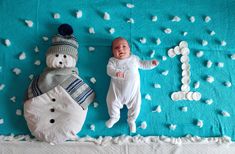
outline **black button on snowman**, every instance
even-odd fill
[[[28,98],[24,104],[24,115],[31,133],[39,140],[55,144],[61,143],[67,140],[72,140],[77,138],[77,134],[81,129],[84,123],[86,117],[88,105],[94,100],[95,94],[93,90],[78,76],[78,69],[76,68],[76,64],[78,57],[78,44],[75,37],[73,35],[73,30],[71,26],[67,24],[62,24],[58,29],[59,34],[53,37],[52,44],[49,48],[46,54],[46,62],[47,66],[44,70],[42,74],[35,78],[31,83],[28,89]]]

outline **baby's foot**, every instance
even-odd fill
[[[112,128],[115,123],[118,122],[119,118],[111,118],[107,121],[106,122],[106,127],[108,128]]]
[[[131,134],[132,133],[136,133],[136,123],[134,122],[128,122]]]

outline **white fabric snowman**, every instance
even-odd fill
[[[24,115],[31,133],[39,140],[48,142],[52,144],[56,144],[61,143],[67,140],[72,140],[77,138],[77,134],[81,129],[84,124],[89,104],[92,102],[95,96],[94,92],[78,75],[78,71],[76,67],[78,43],[72,34],[73,30],[71,26],[67,24],[63,24],[58,28],[59,34],[52,38],[52,46],[48,50],[46,54],[46,61],[47,67],[42,74],[33,80],[28,89],[28,97],[24,104]]]

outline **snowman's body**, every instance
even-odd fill
[[[69,55],[59,54],[49,54],[46,58],[47,67],[41,75],[33,80],[28,90],[28,98],[24,105],[24,115],[31,133],[38,139],[44,141],[55,144],[63,142],[66,140],[71,140],[76,139],[76,135],[81,129],[85,121],[87,110],[88,105],[93,101],[95,95],[92,89],[86,84],[83,81],[78,75],[78,72],[76,67],[76,60]]]

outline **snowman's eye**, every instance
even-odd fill
[[[66,58],[68,56],[65,55],[62,57]]]
[[[54,56],[59,57],[59,55],[57,54]]]

